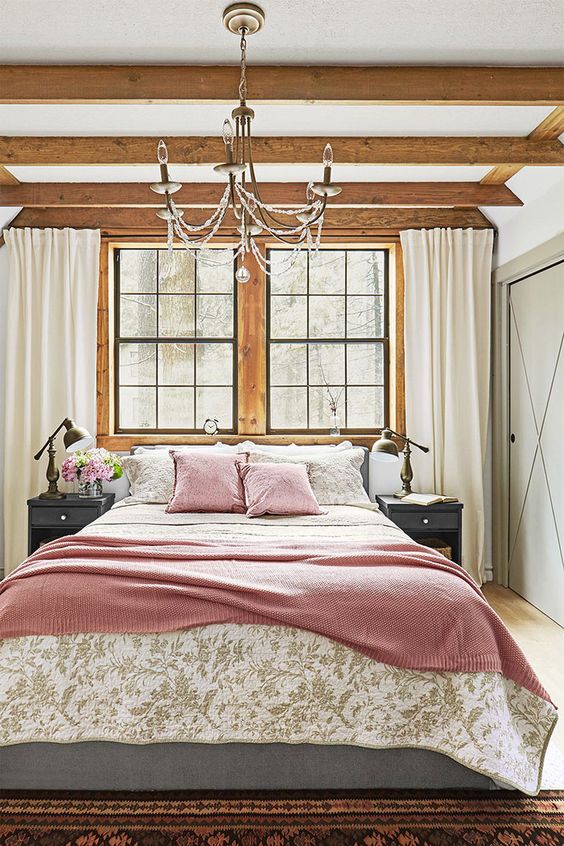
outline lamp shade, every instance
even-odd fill
[[[93,443],[94,439],[89,432],[85,428],[77,426],[73,420],[68,418],[63,422],[66,430],[63,439],[64,445],[67,452],[72,452],[89,447]]]
[[[379,461],[391,462],[395,462],[399,460],[398,448],[396,444],[392,439],[392,432],[388,429],[384,429],[379,439],[374,442],[372,449],[372,453],[375,459]]]

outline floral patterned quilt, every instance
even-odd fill
[[[184,631],[154,634],[86,634],[20,637],[0,641],[0,745],[42,741],[64,743],[91,740],[119,741],[133,744],[177,741],[211,743],[225,742],[347,744],[376,748],[412,747],[437,751],[497,781],[534,795],[539,789],[545,750],[557,716],[551,704],[495,672],[423,672],[387,666],[315,633],[279,626],[221,624]],[[164,506],[145,505],[116,508],[84,531],[90,533],[140,534],[159,537],[173,533],[205,536],[241,532],[260,541],[261,536],[327,537],[327,533],[374,539],[399,532],[385,517],[368,508],[334,507],[321,518],[267,518],[252,522],[237,515],[164,515]]]

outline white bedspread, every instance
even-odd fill
[[[496,673],[445,673],[412,671],[382,664],[318,635],[286,627],[230,624],[179,632],[152,634],[80,634],[61,637],[24,637],[0,641],[0,745],[37,741],[65,742],[104,740],[138,743],[181,741],[212,743],[230,742],[348,744],[379,748],[412,747],[439,751],[476,771],[532,794],[539,789],[545,749],[556,718],[552,705]],[[82,534],[155,537],[187,536],[210,539],[236,535],[250,542],[291,538],[309,541],[352,538],[376,542],[401,532],[380,513],[367,507],[331,506],[323,517],[269,517],[250,520],[243,515],[165,514],[163,505],[134,505],[115,508],[84,530]]]

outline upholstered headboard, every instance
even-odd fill
[[[364,488],[368,493],[369,489],[369,459],[370,451],[365,447],[360,447],[364,452],[364,460],[360,469],[362,475]],[[120,485],[119,494],[116,488],[116,500],[122,498],[127,495],[127,492],[123,493],[122,491],[124,486]],[[138,450],[138,446],[133,446],[129,452],[134,455],[137,448]],[[151,449],[155,446],[144,444],[143,449]],[[115,485],[117,483],[110,483]]]
[[[363,463],[361,467],[361,472],[363,479],[363,484],[365,489],[368,494],[369,490],[369,463],[370,451],[365,447],[360,447],[364,452],[364,459]]]

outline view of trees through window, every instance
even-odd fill
[[[235,311],[234,264],[232,250],[214,250],[214,265],[204,263],[183,250],[125,249],[115,251],[116,319],[115,345],[116,397],[116,431],[201,431],[207,417],[216,417],[221,431],[234,431]]]
[[[387,306],[388,284],[388,251],[384,249],[324,250],[310,257],[303,251],[289,271],[279,274],[276,270],[289,261],[285,250],[271,250],[269,254],[273,270],[269,283],[268,357],[269,379],[269,431],[303,430],[327,432],[332,424],[331,398],[337,400],[337,419],[341,430],[367,432],[387,424],[388,323]]]
[[[115,427],[116,433],[202,432],[206,417],[217,418],[220,432],[237,432],[237,343],[249,344],[237,336],[234,250],[213,249],[213,264],[180,250],[123,247],[114,251],[115,291]],[[389,251],[385,248],[342,249],[328,248],[310,257],[306,251],[299,253],[294,264],[287,270],[289,252],[280,248],[267,251],[274,272],[267,279],[266,305],[253,314],[253,320],[267,322],[267,384],[259,387],[267,393],[267,431],[327,433],[333,424],[331,400],[337,404],[337,424],[343,432],[370,432],[388,424],[388,275]]]

